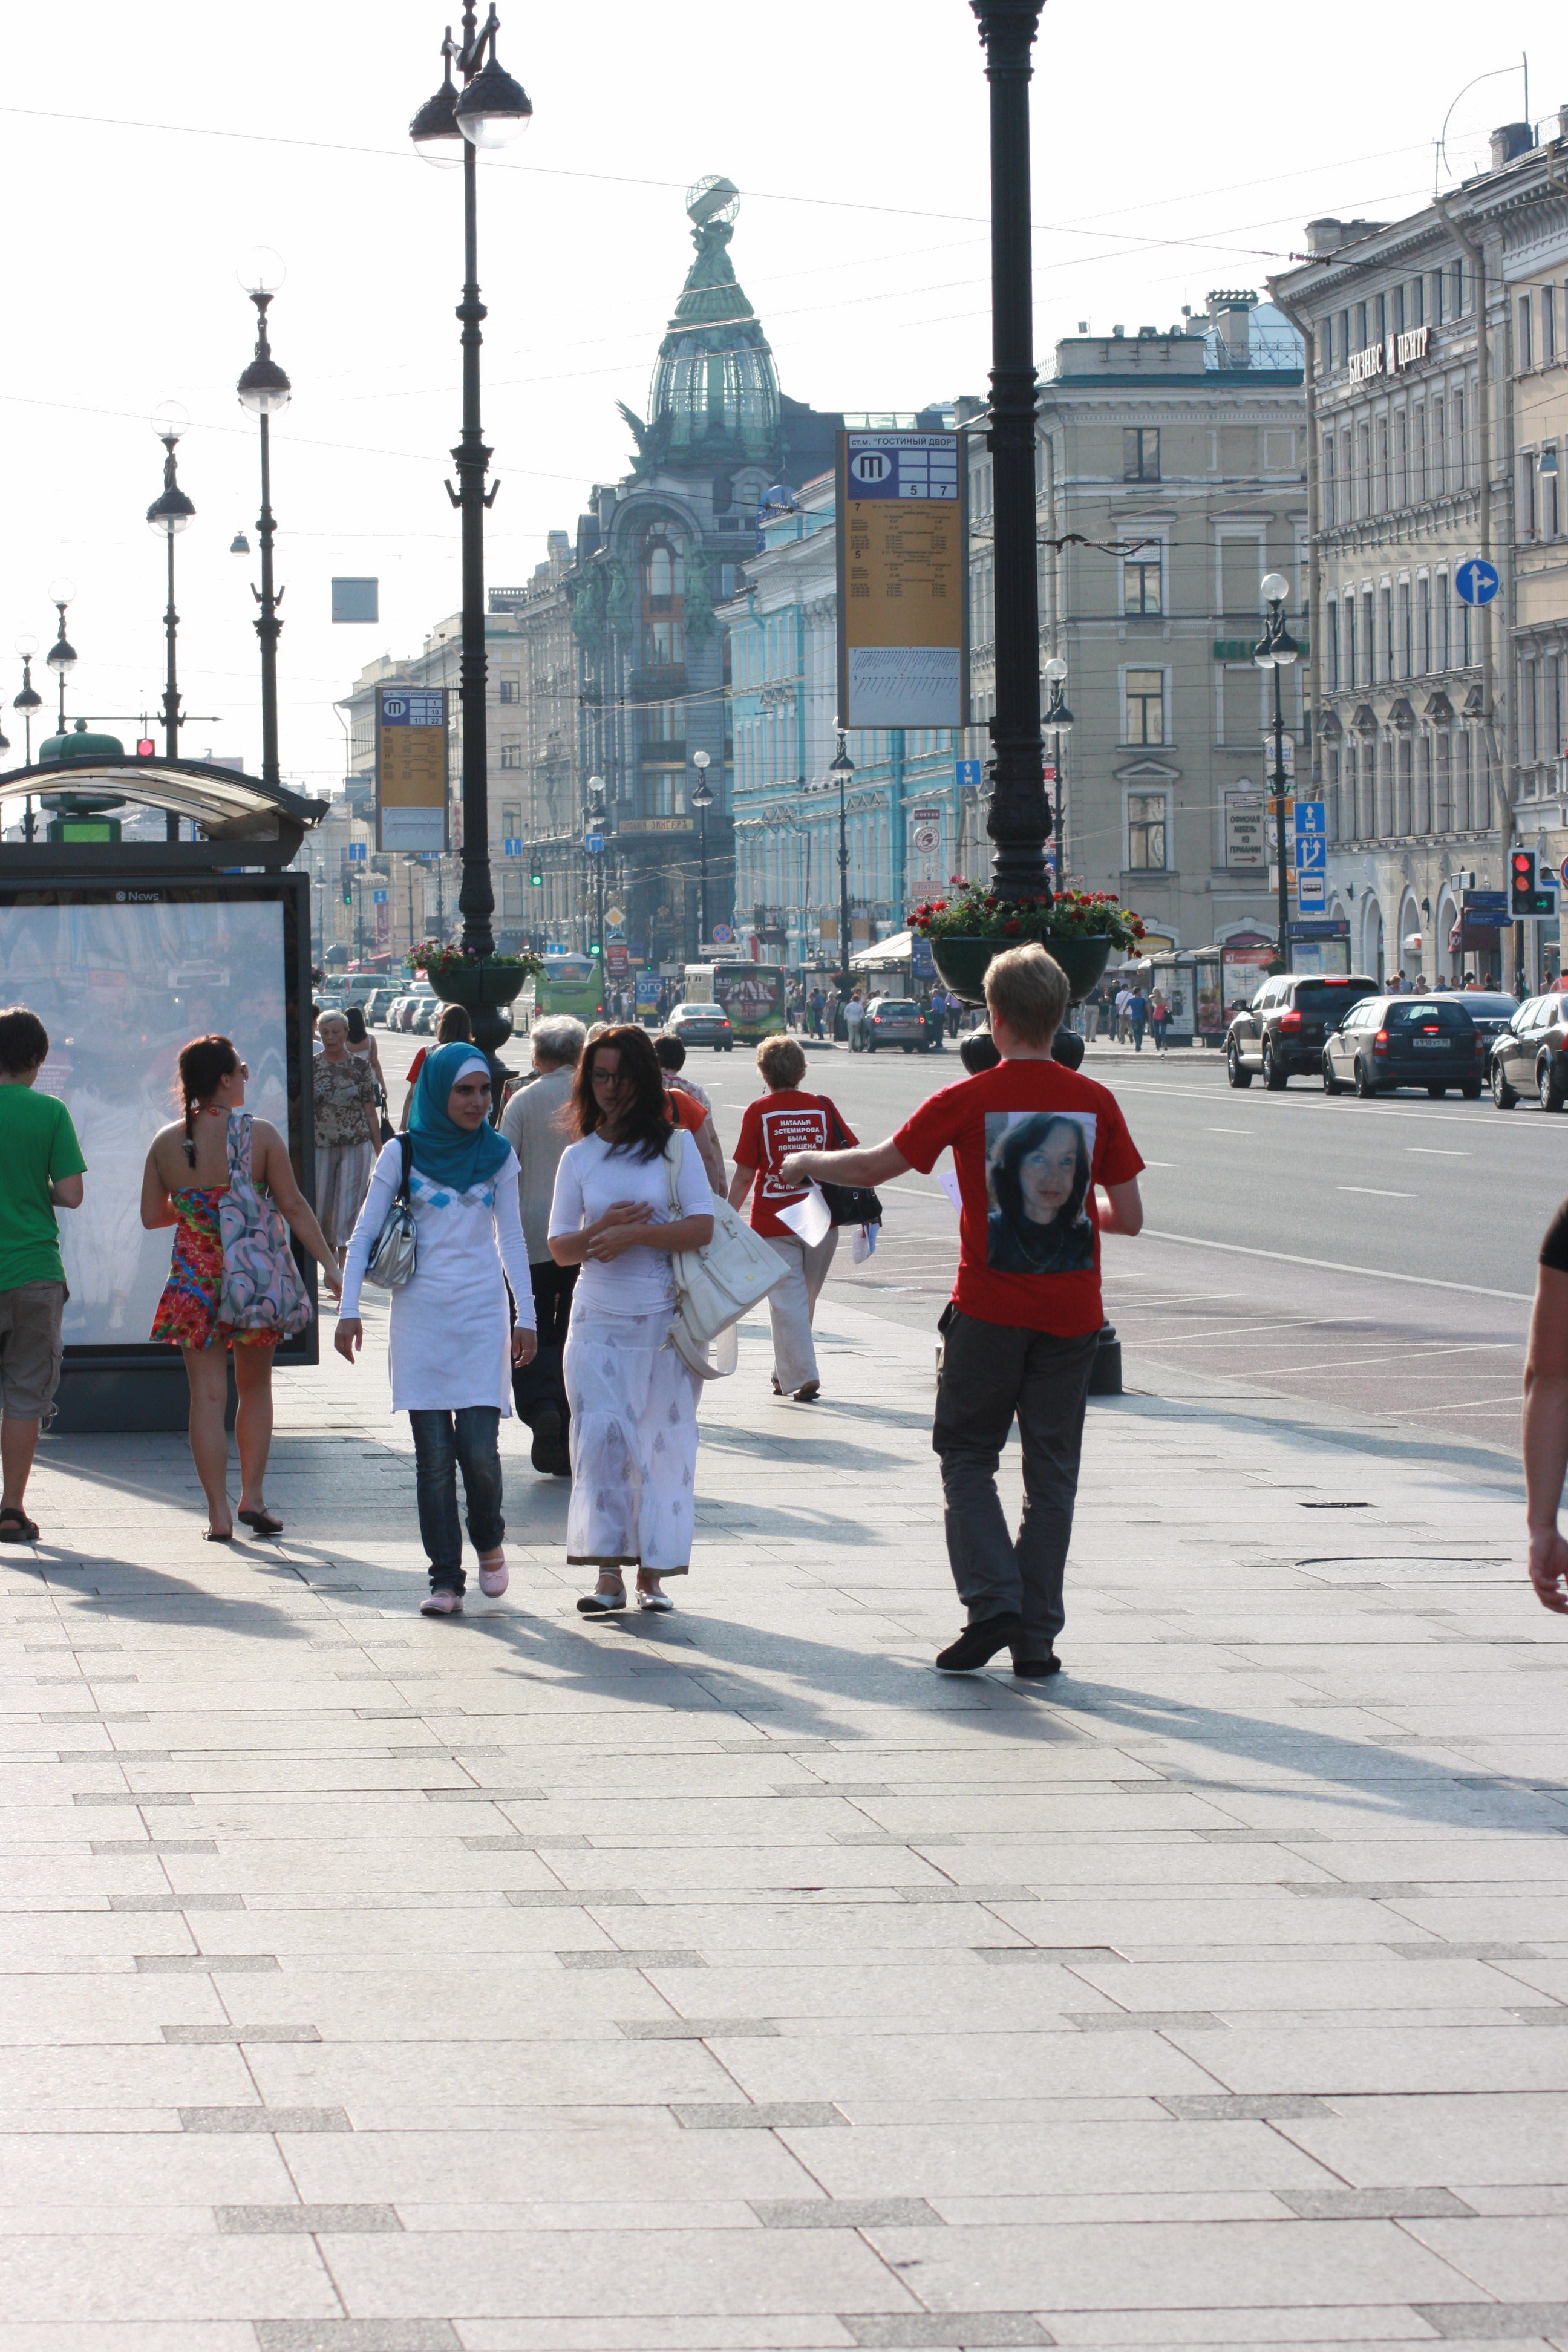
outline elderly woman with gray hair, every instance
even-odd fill
[[[349,1052],[349,1025],[343,1013],[323,1012],[317,1026],[322,1047],[313,1061],[317,1213],[323,1234],[342,1263],[365,1196],[382,1139],[374,1074],[367,1061]]]

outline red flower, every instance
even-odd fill
[[[1016,933],[1021,929],[1017,919],[1008,919],[1003,925],[1004,933],[1009,935]]]

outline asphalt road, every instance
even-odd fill
[[[1207,1395],[1227,1389],[1304,1400],[1348,1417],[1515,1446],[1521,1365],[1540,1234],[1568,1188],[1568,1118],[1411,1094],[1364,1104],[1297,1079],[1281,1094],[1228,1088],[1218,1055],[1191,1051],[1157,1057],[1091,1050],[1085,1070],[1116,1092],[1148,1168],[1142,1183],[1148,1225],[1136,1243],[1110,1238],[1105,1251],[1108,1310],[1122,1338],[1131,1381],[1142,1365]],[[900,1323],[932,1331],[956,1264],[956,1215],[933,1179],[910,1173],[883,1190],[887,1218],[875,1258],[857,1269],[841,1245],[828,1289]],[[939,1056],[812,1052],[807,1085],[831,1094],[863,1141],[889,1136],[926,1094],[963,1076],[955,1049]],[[743,1047],[727,1055],[694,1053],[689,1072],[710,1091],[727,1157],[759,1080]],[[405,1066],[412,1047],[382,1036],[388,1073]]]

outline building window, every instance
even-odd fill
[[[501,675],[499,684],[499,698],[501,704],[519,704],[521,700],[521,678],[516,675]]]
[[[663,601],[684,595],[684,562],[679,547],[662,540],[651,542],[647,550],[645,569],[645,591],[650,600]]]
[[[1148,617],[1160,615],[1163,611],[1162,583],[1162,564],[1158,553],[1151,554],[1146,551],[1139,556],[1125,562],[1123,568],[1123,610],[1126,614]]]
[[[1350,339],[1351,326],[1351,313],[1347,307],[1340,312],[1339,339],[1342,363],[1348,362],[1352,346]]]
[[[1436,666],[1440,672],[1447,672],[1450,667],[1450,638],[1451,613],[1447,574],[1440,571],[1436,576],[1434,594],[1436,641],[1435,646]]]
[[[1416,625],[1417,665],[1421,675],[1429,674],[1432,668],[1432,642],[1430,580],[1426,574],[1421,574],[1416,584]]]
[[[1466,401],[1463,387],[1454,387],[1451,399],[1453,447],[1450,471],[1453,486],[1461,489],[1467,487],[1468,476],[1468,453],[1466,443]]]
[[[1130,745],[1158,746],[1165,742],[1164,710],[1164,672],[1159,669],[1129,669],[1125,674],[1125,741]]]
[[[1531,296],[1527,293],[1519,298],[1517,308],[1518,333],[1517,366],[1520,373],[1527,372],[1533,366],[1532,307]]]
[[[641,782],[642,814],[649,816],[680,815],[684,813],[684,773],[680,771],[644,771]]]
[[[1330,691],[1338,690],[1341,685],[1339,614],[1338,602],[1331,599],[1325,604],[1326,641],[1326,665]]]
[[[1166,871],[1166,795],[1162,793],[1130,793],[1127,803],[1128,868],[1140,871]]]
[[[1417,327],[1424,323],[1426,316],[1426,281],[1424,276],[1418,276],[1411,284],[1411,324]]]
[[[1331,372],[1334,364],[1334,321],[1331,314],[1323,321],[1321,351],[1323,370]]]
[[[1375,421],[1375,464],[1373,507],[1374,511],[1384,511],[1390,503],[1389,431],[1387,416],[1379,416]]]
[[[1366,347],[1368,342],[1367,323],[1367,305],[1363,300],[1354,307],[1355,348],[1359,350]]]
[[[1402,509],[1410,503],[1409,460],[1409,422],[1406,410],[1401,407],[1395,414],[1394,424],[1394,490],[1393,502]]]
[[[500,765],[502,770],[520,770],[524,766],[523,747],[521,740],[505,742],[500,746]]]
[[[1466,308],[1467,293],[1464,260],[1462,257],[1454,264],[1453,278],[1454,292],[1453,315],[1457,319],[1462,316]]]
[[[1344,597],[1342,604],[1344,640],[1344,684],[1352,689],[1357,684],[1357,640],[1355,595],[1352,591]]]
[[[666,701],[649,702],[640,708],[644,740],[647,743],[679,741],[684,740],[684,705],[681,701]]]
[[[1393,331],[1396,333],[1403,332],[1405,326],[1405,288],[1402,282],[1392,290],[1392,320]]]
[[[1374,667],[1374,682],[1390,681],[1396,676],[1395,662],[1394,607],[1392,585],[1384,583],[1379,589],[1380,618],[1381,624],[1378,650],[1382,667]]]
[[[1157,481],[1161,478],[1160,463],[1160,436],[1158,428],[1134,427],[1123,429],[1123,478],[1127,480]]]
[[[1537,529],[1536,497],[1536,453],[1527,452],[1521,455],[1519,463],[1519,490],[1518,530],[1520,538],[1534,539]]]
[[[1431,479],[1435,496],[1442,497],[1447,488],[1447,461],[1445,405],[1441,396],[1433,398],[1431,405],[1432,442],[1432,462]]]
[[[684,661],[684,632],[681,623],[668,619],[656,618],[646,623],[644,633],[644,664],[649,667],[676,667]]]
[[[1556,315],[1553,288],[1549,283],[1539,290],[1542,365],[1550,365],[1555,361],[1556,331]]]
[[[1387,332],[1387,307],[1385,295],[1380,293],[1374,299],[1374,328],[1373,341],[1384,341]]]

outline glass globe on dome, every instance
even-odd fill
[[[493,151],[504,146],[528,127],[532,116],[532,105],[521,85],[501,67],[492,49],[490,58],[457,98],[454,112],[458,131],[479,151]]]
[[[236,268],[237,281],[248,296],[265,295],[269,298],[279,291],[287,277],[287,267],[281,256],[272,247],[258,244],[248,248],[240,256]]]
[[[1289,596],[1289,582],[1283,574],[1278,572],[1272,572],[1263,577],[1260,585],[1261,593],[1265,601],[1271,604],[1283,604]]]
[[[156,438],[165,443],[181,439],[188,429],[190,420],[188,412],[181,403],[172,400],[162,403],[153,413],[148,422]]]

